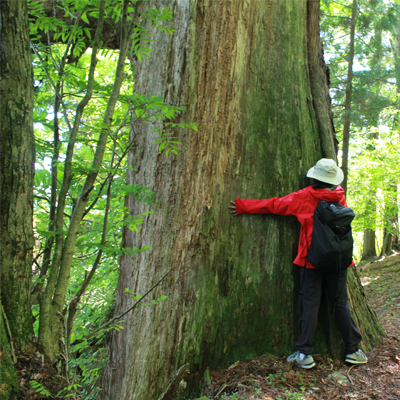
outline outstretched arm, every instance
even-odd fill
[[[244,213],[261,214],[295,215],[296,215],[300,212],[306,196],[306,192],[303,190],[289,194],[281,198],[275,197],[268,199],[257,200],[255,199],[243,199],[239,198],[234,201],[236,202],[231,201],[232,206],[229,206],[232,215],[237,216]]]

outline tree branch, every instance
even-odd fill
[[[85,279],[81,287],[76,295],[70,302],[68,309],[68,315],[66,333],[66,343],[69,350],[71,335],[73,327],[74,318],[77,310],[77,306],[91,281],[100,263],[103,252],[101,247],[98,252],[97,256],[91,270],[89,274]],[[111,197],[112,177],[109,181],[107,192],[107,199],[105,212],[103,224],[103,229],[102,233],[101,246],[106,245],[108,220],[111,203]]]
[[[120,319],[131,311],[138,306],[139,303],[146,298],[148,294],[160,284],[171,272],[177,268],[178,267],[173,267],[175,268],[170,269],[161,279],[148,290],[146,292],[140,299],[135,302],[133,306],[132,306],[127,310],[118,316],[115,316],[110,320],[106,323],[102,325],[97,329],[87,335],[82,339],[74,341],[73,345],[80,343],[85,340],[87,340],[95,336],[102,330],[108,327],[114,323],[116,321]]]
[[[83,215],[83,219],[86,216],[95,205],[100,197],[103,189],[109,179],[113,179],[115,175],[123,160],[129,152],[133,145],[136,137],[136,133],[135,133],[131,141],[128,145],[117,163],[114,168],[115,172],[112,173],[110,172],[102,183],[98,192],[98,194],[91,204],[85,211]],[[115,145],[114,147],[114,150],[113,157],[115,153]],[[114,141],[114,145],[116,144],[116,140],[112,140]],[[134,130],[132,124],[131,126],[134,132]],[[118,130],[120,129],[121,125],[120,126]]]
[[[44,5],[44,12],[47,17],[54,17],[61,21],[65,22],[69,26],[73,25],[85,27],[89,29],[92,37],[96,31],[98,19],[87,14],[89,25],[85,22],[81,20],[80,15],[74,15],[69,12],[67,16],[65,14],[65,9],[55,7],[56,0],[43,1]],[[110,15],[105,21],[105,29],[103,29],[102,42],[103,40],[103,48],[107,48],[113,50],[118,50],[120,47],[120,35],[118,31],[118,23],[115,23]],[[54,37],[54,33],[51,31],[48,37],[44,31],[39,31],[35,36],[35,43],[47,44],[49,40],[52,43],[63,43],[62,38],[56,39]],[[87,48],[92,46],[92,42],[89,37],[85,37],[84,40],[85,47]],[[68,63],[76,62],[76,58],[72,56],[68,59]],[[28,17],[34,20],[39,17],[31,14]]]
[[[61,104],[62,104],[64,112],[64,117],[68,126],[70,132],[72,130],[71,125],[69,119],[68,120],[67,110],[66,106],[57,90],[57,87],[51,77],[40,54],[37,50],[34,44],[31,47],[35,54],[39,59],[45,72],[46,76],[50,83],[52,85],[55,92],[58,97]]]

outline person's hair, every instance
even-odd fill
[[[323,182],[316,179],[311,179],[311,184],[314,189],[333,189],[334,185],[330,183]]]

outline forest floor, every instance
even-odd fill
[[[212,380],[208,395],[208,399],[251,400],[354,400],[400,400],[400,252],[388,257],[373,260],[358,266],[357,270],[372,307],[375,311],[387,335],[375,349],[367,354],[369,360],[367,364],[354,366],[344,364],[325,356],[314,355],[317,366],[310,370],[301,369],[287,363],[285,358],[267,355],[236,363],[226,370],[211,372]]]

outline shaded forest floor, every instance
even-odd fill
[[[400,400],[400,253],[391,256],[366,263],[357,267],[360,278],[371,304],[377,315],[387,335],[380,345],[368,354],[369,362],[364,365],[354,366],[343,364],[324,356],[313,356],[318,365],[310,370],[301,369],[288,364],[284,358],[267,355],[236,363],[226,370],[212,372],[212,382],[207,394],[209,399],[256,400],[317,400],[348,400],[352,399],[365,400],[373,399],[392,400]]]

